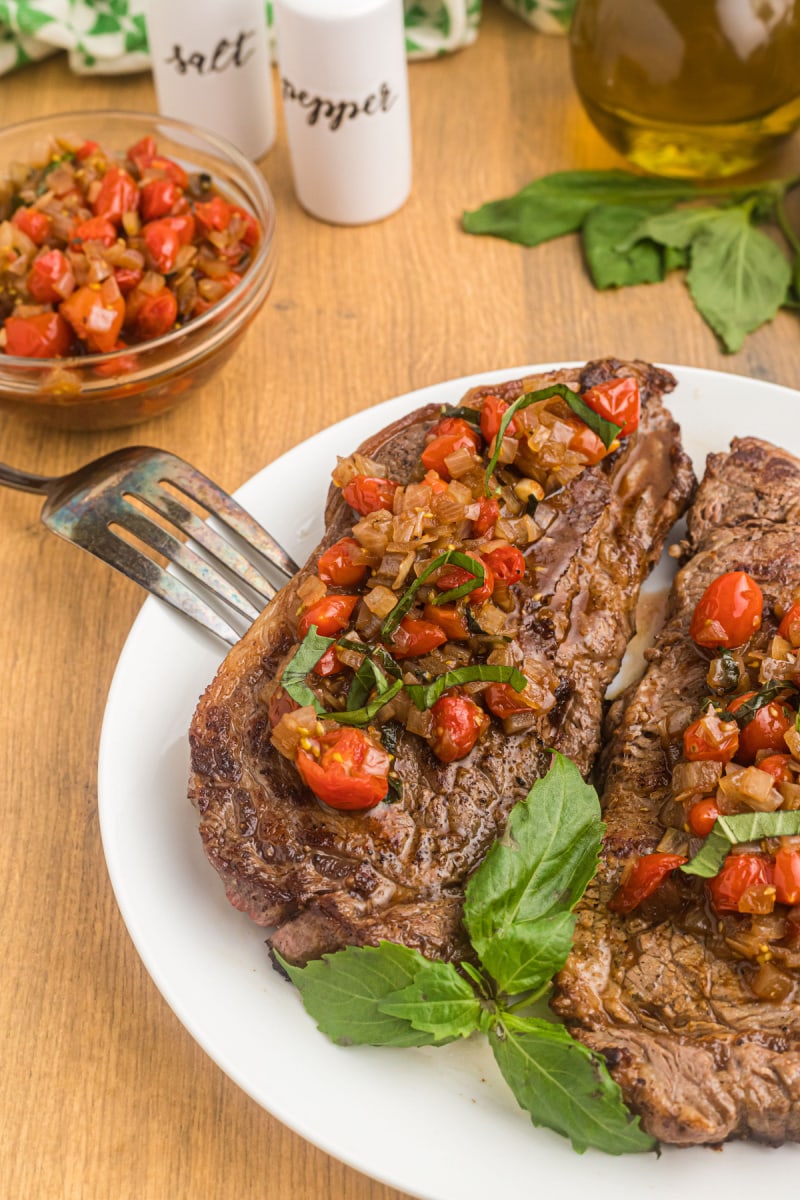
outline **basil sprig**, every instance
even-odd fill
[[[563,1026],[530,1014],[532,1001],[545,993],[570,951],[576,917],[573,910],[596,869],[604,830],[597,795],[570,761],[555,753],[550,771],[511,812],[505,838],[495,844],[470,881],[465,899],[465,924],[481,966],[428,960],[415,950],[383,940],[377,947],[348,947],[298,968],[277,957],[299,990],[305,1008],[328,1037],[342,1045],[362,1044],[406,1047],[444,1044],[479,1033],[486,1034],[500,1071],[533,1124],[548,1127],[570,1138],[577,1152],[591,1145],[614,1155],[655,1150],[656,1144],[626,1107],[602,1057],[571,1037]]]
[[[691,860],[679,868],[686,874],[710,878],[718,874],[728,853],[734,845],[769,838],[800,835],[800,811],[778,810],[774,812],[751,812],[718,817],[711,831],[698,852]]]
[[[564,399],[568,405],[601,440],[608,450],[623,428],[605,419],[588,406],[580,395],[563,384],[554,384],[542,389],[524,394],[511,404],[502,417],[495,441],[495,449],[488,462],[485,474],[485,491],[487,496],[491,495],[490,478],[498,462],[503,438],[516,413],[532,405],[546,400],[554,396]]]

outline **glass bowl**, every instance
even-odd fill
[[[275,205],[267,184],[255,165],[224,139],[176,120],[157,115],[122,111],[83,111],[36,119],[0,129],[0,177],[5,176],[12,163],[31,163],[41,156],[50,138],[60,136],[97,141],[112,154],[121,153],[145,136],[155,137],[159,153],[179,162],[189,172],[208,172],[220,194],[251,212],[263,231],[252,260],[239,283],[215,306],[165,335],[115,352],[54,359],[37,359],[0,354],[0,409],[54,427],[78,430],[107,429],[135,424],[174,408],[208,380],[231,355],[240,337],[268,296],[275,274]]]

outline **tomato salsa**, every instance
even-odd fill
[[[209,174],[188,172],[181,164],[160,154],[154,138],[147,136],[118,156],[94,141],[75,142],[55,138],[48,161],[12,167],[11,178],[0,187],[0,349],[10,356],[53,358],[110,352],[158,338],[208,310],[236,286],[249,266],[262,232],[253,214],[222,196]]]

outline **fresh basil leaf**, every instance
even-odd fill
[[[718,874],[728,853],[733,845],[775,837],[800,835],[800,811],[780,810],[773,812],[751,812],[718,817],[711,832],[696,855],[687,863],[681,866],[680,870],[687,874],[710,878]]]
[[[725,350],[734,352],[740,349],[747,334],[773,318],[786,297],[791,278],[791,269],[785,255],[770,237],[751,223],[747,205],[728,208],[713,222],[702,227],[691,242],[691,263],[687,276],[687,284],[698,311],[721,339]]]
[[[482,964],[504,991],[517,993],[542,986],[562,966],[570,950],[571,930],[570,920],[555,920],[562,914],[569,915],[596,871],[603,830],[596,790],[585,783],[573,762],[556,753],[548,774],[534,784],[527,798],[513,808],[504,837],[494,844],[466,888],[465,924]]]
[[[692,198],[697,194],[694,186],[680,181],[654,179],[619,170],[602,171],[571,171],[554,173],[532,182],[512,196],[488,203],[475,210],[463,213],[462,224],[467,233],[497,236],[513,242],[531,246],[579,230],[590,211],[600,205],[658,206]]]
[[[417,708],[422,711],[431,707],[448,688],[471,682],[485,681],[508,683],[518,692],[523,691],[527,683],[526,677],[517,668],[491,664],[477,664],[447,671],[430,684],[406,684],[406,690]]]
[[[381,709],[403,689],[403,680],[395,680],[386,690],[381,692],[370,702],[366,705],[352,710],[336,711],[329,711],[324,715],[340,724],[355,726],[363,726],[369,724]]]
[[[649,215],[622,240],[619,249],[624,250],[642,239],[649,239],[667,247],[675,249],[687,249],[700,230],[726,214],[727,209],[706,206],[697,207],[677,208],[665,213]]]
[[[582,238],[585,257],[595,287],[601,290],[613,287],[620,287],[663,281],[665,273],[662,250],[649,237],[631,237],[648,217],[647,210],[640,207],[616,206],[595,207],[587,216],[582,227]]]
[[[438,1042],[469,1036],[479,1028],[482,1008],[473,988],[456,970],[452,963],[429,962],[416,973],[412,984],[393,993],[378,1004],[381,1012],[408,1021],[415,1030],[432,1035]]]
[[[690,259],[688,249],[665,246],[663,249],[663,255],[664,271],[665,275],[674,270],[688,268]]]
[[[482,586],[485,579],[485,568],[481,561],[467,554],[457,551],[450,551],[449,562],[470,572],[472,578],[452,589],[446,590],[432,599],[431,603],[436,606],[451,602],[461,598]]]
[[[334,644],[335,639],[319,635],[316,626],[312,626],[285,667],[280,682],[285,691],[302,706],[311,705],[319,715],[325,715],[325,710],[310,687],[306,684],[306,676],[317,664],[330,646]]]
[[[376,947],[358,947],[350,946],[299,967],[291,965],[278,955],[278,960],[300,992],[305,1008],[315,1020],[319,1029],[336,1043],[344,1045],[359,1044],[401,1046],[418,1046],[434,1044],[437,1039],[433,1034],[415,1028],[409,1020],[383,1012],[380,1006],[382,1002],[402,989],[412,986],[416,975],[428,962],[419,952],[401,945],[383,941]]]
[[[571,1037],[562,1026],[534,1018],[509,1020],[503,1014],[490,1033],[490,1043],[499,1068],[521,1107],[528,1112],[534,1125],[547,1127],[570,1138],[574,1149],[581,1154],[590,1146],[615,1155],[653,1151],[658,1144],[640,1128],[638,1119],[627,1110],[618,1086],[611,1077],[602,1058]]]

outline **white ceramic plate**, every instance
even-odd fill
[[[220,645],[157,601],[147,599],[124,647],[109,695],[100,746],[99,805],[105,855],[117,900],[135,945],[153,979],[181,1021],[217,1064],[261,1105],[313,1143],[365,1173],[425,1200],[486,1200],[502,1188],[523,1196],[550,1194],[562,1200],[614,1200],[632,1194],[639,1200],[674,1200],[675,1195],[705,1195],[725,1186],[747,1196],[768,1177],[771,1192],[796,1194],[800,1146],[771,1150],[754,1145],[729,1145],[720,1153],[699,1149],[617,1159],[592,1151],[578,1157],[563,1138],[533,1128],[502,1080],[481,1039],[446,1047],[405,1050],[336,1047],[318,1033],[294,989],[270,968],[262,931],[227,903],[219,879],[205,860],[186,789],[188,766],[187,731],[195,703],[221,659]],[[239,498],[302,563],[317,542],[329,474],[337,454],[349,454],[367,435],[426,402],[457,402],[469,385],[542,371],[542,367],[527,367],[452,381],[389,401],[317,434],[259,473],[240,490]],[[708,451],[725,448],[733,435],[754,433],[800,452],[799,393],[764,382],[692,368],[674,368],[680,386],[669,400],[699,474]]]

